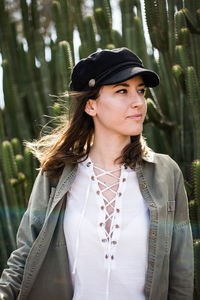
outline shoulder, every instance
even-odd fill
[[[176,161],[169,156],[169,155],[157,153],[154,153],[154,160],[155,164],[156,164],[160,167],[164,167],[168,169],[169,167],[172,171],[172,169],[177,172],[180,172],[180,168]]]
[[[143,158],[144,162],[143,166],[143,170],[146,176],[152,180],[160,182],[165,182],[165,184],[173,185],[177,186],[178,182],[183,179],[183,177],[182,172],[176,161],[172,159],[169,155],[157,153],[150,151],[147,156]]]
[[[175,160],[172,159],[169,155],[165,154],[157,153],[150,150],[143,156],[143,160],[148,163],[146,164],[153,167],[162,169],[167,171],[168,170],[170,169],[172,172],[172,170],[175,172],[181,172],[180,168]]]

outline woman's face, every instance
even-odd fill
[[[103,86],[100,90],[99,97],[95,100],[88,100],[85,109],[86,112],[93,117],[95,129],[96,132],[102,131],[103,134],[110,133],[125,136],[131,136],[138,135],[142,132],[143,128],[143,122],[145,118],[146,112],[146,101],[144,97],[145,90],[145,86],[141,76],[136,76],[126,81],[116,84]]]

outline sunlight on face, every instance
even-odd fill
[[[145,91],[145,86],[141,76],[136,76],[132,78],[123,82],[111,85],[104,85],[100,90],[99,97],[95,100],[89,100],[89,102],[92,107],[92,113],[86,110],[93,118],[96,132],[102,132],[105,136],[115,134],[123,136],[130,136],[137,135],[141,133],[143,129],[143,122],[145,118],[146,112],[146,102],[144,97]]]

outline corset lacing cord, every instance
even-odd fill
[[[105,205],[105,221],[104,225],[109,219],[111,222],[109,230],[108,232],[104,226],[104,233],[105,233],[108,244],[107,249],[107,253],[111,254],[110,253],[112,249],[115,245],[113,247],[112,243],[112,239],[114,230],[114,224],[116,212],[116,207],[117,195],[119,187],[118,187],[117,191],[113,190],[113,187],[117,185],[119,186],[122,172],[121,167],[108,171],[103,169],[96,166],[94,166],[94,170],[95,169],[101,172],[101,173],[97,175],[94,172],[94,175],[99,186],[99,188],[101,184],[105,188],[100,188],[102,197]],[[108,267],[107,271],[106,290],[106,300],[109,300],[110,278],[111,278],[111,265],[110,254],[109,256]],[[110,185],[105,184],[105,183],[98,178],[104,175],[108,175],[113,177],[116,178],[116,181]],[[111,199],[109,200],[102,194],[107,191],[111,191],[114,195],[115,196]],[[112,173],[121,170],[119,177]],[[111,207],[112,211],[109,213],[107,209],[107,207]]]

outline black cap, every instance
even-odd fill
[[[159,83],[159,76],[154,72],[150,70],[145,69],[140,58],[129,49],[124,47],[110,50],[106,49],[93,53],[86,58],[80,60],[75,66],[72,73],[71,78],[70,89],[73,91],[88,91],[97,86],[107,85],[121,82],[129,79],[137,75],[141,75],[147,87],[156,87]]]

